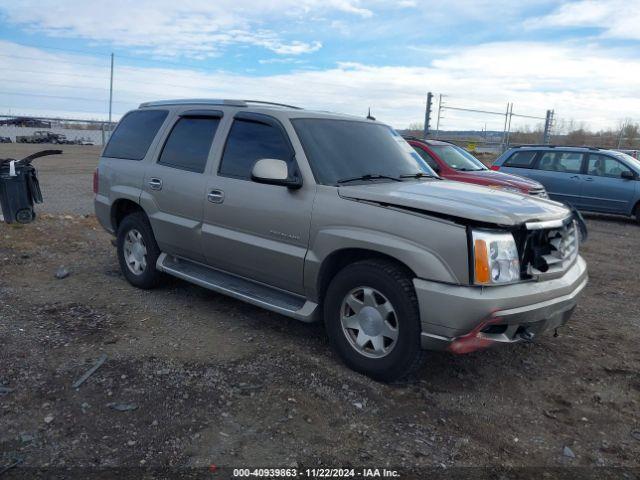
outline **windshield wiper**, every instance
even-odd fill
[[[346,183],[354,181],[366,181],[380,179],[387,179],[400,182],[401,181],[399,178],[385,175],[377,174],[366,174],[364,175],[350,178],[342,179],[337,181],[338,184]]]
[[[415,172],[417,173],[410,174],[406,174],[400,175],[400,178],[437,178],[439,177],[423,172]]]

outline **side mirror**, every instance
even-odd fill
[[[284,186],[295,189],[302,187],[302,182],[300,178],[296,176],[292,177],[289,172],[287,162],[277,159],[259,159],[254,165],[251,174],[251,179],[256,182],[259,183]]]
[[[637,174],[636,174],[633,172],[626,170],[621,172],[621,178],[629,180],[633,180],[637,178]]]

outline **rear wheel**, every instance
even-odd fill
[[[416,370],[422,363],[424,354],[420,346],[421,329],[418,304],[411,278],[404,270],[392,262],[384,260],[367,260],[350,265],[340,271],[332,281],[326,293],[324,305],[324,319],[329,340],[334,348],[349,367],[378,380],[389,381],[401,379]]]
[[[156,287],[162,279],[162,274],[156,268],[156,262],[160,253],[148,220],[145,214],[141,212],[136,212],[126,216],[121,222],[118,228],[117,239],[117,250],[118,258],[123,275],[133,285],[139,288],[148,289]]]
[[[635,207],[634,212],[634,216],[636,220],[637,223],[640,224],[640,202],[638,202],[638,203]]]

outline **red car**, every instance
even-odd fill
[[[428,164],[437,173],[444,179],[476,184],[494,188],[548,198],[546,191],[543,185],[535,181],[518,176],[490,170],[483,163],[461,147],[447,142],[435,140],[422,140],[411,137],[404,138]]]

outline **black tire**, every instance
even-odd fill
[[[635,207],[634,212],[634,216],[637,223],[640,224],[640,201]]]
[[[121,270],[123,274],[129,283],[136,287],[144,289],[152,289],[159,285],[162,279],[162,273],[156,269],[156,262],[161,252],[157,244],[150,224],[146,215],[142,212],[136,212],[128,215],[123,219],[118,227],[116,245],[118,258]],[[146,250],[146,265],[140,273],[136,274],[129,267],[125,258],[124,246],[127,235],[132,231],[136,231],[141,234]]]
[[[420,344],[421,326],[418,303],[410,275],[401,267],[390,261],[379,259],[372,259],[358,262],[344,268],[332,279],[324,299],[324,322],[331,345],[349,368],[378,380],[387,382],[400,380],[411,374],[421,366],[424,360],[424,354]],[[373,288],[386,297],[395,310],[397,320],[398,334],[395,345],[387,355],[380,358],[371,358],[358,351],[348,339],[342,326],[341,319],[343,301],[349,292],[362,286]]]

